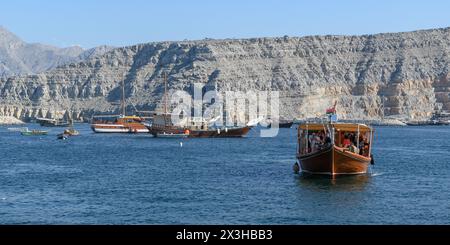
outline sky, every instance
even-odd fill
[[[397,32],[446,27],[450,27],[450,1],[440,0],[278,0],[131,0],[0,0],[0,25],[14,33],[27,42],[38,42],[63,47],[78,45],[85,48],[89,48],[100,45],[123,46],[156,41],[164,41],[195,40],[207,38],[241,38],[262,37],[324,35],[330,34],[347,35],[373,34],[387,32]]]

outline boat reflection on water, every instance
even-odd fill
[[[303,173],[297,176],[299,186],[303,187],[309,187],[316,190],[327,190],[350,191],[360,191],[365,189],[370,182],[371,178],[371,174],[349,175],[338,175],[332,176],[307,174]]]

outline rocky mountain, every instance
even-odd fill
[[[167,72],[169,87],[173,89],[189,89],[195,81],[216,87],[220,90],[279,90],[281,97],[281,117],[313,117],[322,113],[336,100],[340,118],[375,119],[390,117],[402,117],[417,120],[430,118],[434,112],[450,111],[450,28],[400,33],[394,33],[358,36],[323,36],[264,38],[147,43],[112,50],[102,55],[92,57],[80,62],[63,65],[53,70],[35,75],[11,77],[0,81],[0,115],[12,115],[22,119],[32,118],[37,115],[52,116],[70,111],[77,118],[87,118],[95,112],[118,112],[117,102],[120,98],[122,81],[124,81],[127,100],[140,109],[152,110],[161,99],[164,85],[161,73]]]
[[[23,74],[33,74],[49,70],[55,68],[60,65],[81,61],[93,55],[100,55],[112,49],[111,47],[103,46],[86,50],[78,46],[76,46],[65,48],[58,48],[53,46],[36,43],[29,44],[23,41],[18,37],[4,28],[0,26],[0,77],[5,77]]]

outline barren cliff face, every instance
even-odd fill
[[[77,118],[87,118],[95,112],[118,112],[117,102],[121,95],[121,84],[124,79],[127,101],[140,109],[152,110],[160,102],[164,88],[162,74],[167,71],[169,88],[189,90],[195,82],[217,87],[219,91],[232,90],[279,90],[281,94],[280,114],[284,117],[312,117],[322,113],[336,100],[340,118],[375,119],[388,116],[398,116],[417,120],[429,118],[433,112],[450,110],[450,75],[449,71],[450,39],[450,28],[440,29],[403,33],[356,36],[317,36],[298,38],[259,38],[239,40],[214,40],[150,43],[115,49],[103,55],[90,58],[85,61],[63,66],[41,74],[3,79],[0,83],[0,115],[11,115],[24,119],[40,116],[53,116],[66,113],[68,109]]]

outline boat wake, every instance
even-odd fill
[[[382,172],[372,172],[371,175],[372,177],[384,175],[384,173]]]

